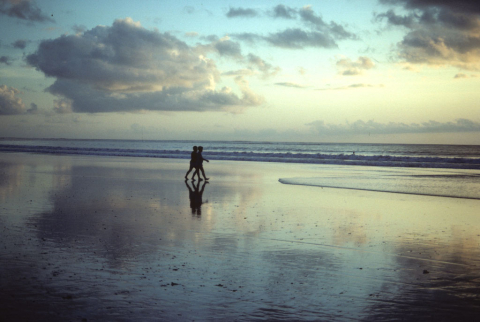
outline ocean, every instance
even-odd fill
[[[332,143],[213,141],[146,141],[124,140],[23,139],[2,139],[0,143],[0,152],[9,153],[26,153],[60,155],[79,155],[117,157],[189,159],[193,145],[204,146],[203,157],[213,162],[206,165],[207,176],[214,169],[214,165],[217,160],[298,164],[313,171],[306,177],[289,177],[288,171],[277,180],[284,184],[362,190],[395,193],[474,199],[480,199],[480,145],[422,145],[400,144],[346,144]]]
[[[92,155],[160,158],[189,159],[193,145],[200,145],[204,147],[203,157],[213,160],[247,161],[316,164],[349,165],[388,167],[438,168],[453,169],[480,169],[480,145],[423,145],[401,144],[360,144],[326,143],[280,142],[210,141],[148,141],[126,140],[84,140],[62,139],[0,139],[0,152],[21,152],[64,155]]]

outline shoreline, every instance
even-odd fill
[[[0,249],[0,310],[5,313],[5,321],[32,319],[57,321],[72,320],[210,320],[214,319],[237,320],[267,319],[272,320],[369,320],[406,319],[469,320],[480,314],[480,304],[477,298],[480,259],[479,212],[480,201],[476,200],[289,185],[278,182],[278,178],[318,176],[333,168],[332,176],[346,172],[338,166],[328,166],[229,161],[211,162],[204,167],[211,182],[188,189],[183,178],[188,168],[188,160],[18,154],[0,154],[0,199],[2,203]]]

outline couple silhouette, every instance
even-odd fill
[[[202,157],[203,148],[202,146],[196,147],[198,146],[194,146],[192,151],[191,154],[190,167],[185,176],[186,181],[188,178],[189,173],[194,169],[195,169],[195,171],[191,179],[193,181],[195,181],[195,175],[199,176],[198,177],[198,180],[201,181],[205,178],[205,182],[206,181],[210,179],[206,177],[205,172],[203,168],[203,161],[205,161],[209,162],[210,161]],[[200,176],[200,172],[202,173],[203,177],[203,179]]]

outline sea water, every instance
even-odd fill
[[[218,160],[321,164],[354,165],[393,167],[444,168],[451,169],[480,169],[480,145],[422,145],[400,144],[349,144],[327,143],[278,142],[214,141],[199,142],[191,141],[147,141],[125,140],[81,140],[59,139],[39,140],[17,139],[2,139],[0,143],[0,152],[23,152],[53,154],[68,154],[168,158],[189,159],[193,145],[201,145],[205,148],[203,154],[207,159]]]
[[[315,168],[318,175],[292,178],[279,178],[280,182],[287,184],[306,185],[322,187],[341,188],[452,197],[480,199],[480,145],[362,144],[282,142],[216,141],[172,141],[100,140],[46,139],[1,139],[0,144],[0,152],[18,152],[63,155],[87,155],[96,156],[189,159],[193,145],[204,146],[203,156],[211,161],[220,160],[289,163],[294,163],[325,166]]]

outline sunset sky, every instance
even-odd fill
[[[0,0],[0,137],[51,138],[215,140],[464,144],[480,144],[480,1],[414,0],[348,0],[299,2],[295,1],[186,1]]]

